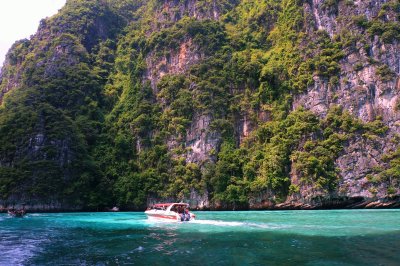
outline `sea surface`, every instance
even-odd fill
[[[5,214],[0,214],[0,265],[400,265],[400,210],[329,210],[325,211],[280,211],[196,212],[198,220],[192,222],[174,223],[148,221],[144,213],[131,212],[109,213],[70,213],[48,214],[29,214],[23,218],[12,218]]]

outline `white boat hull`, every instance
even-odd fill
[[[156,204],[147,209],[145,212],[149,219],[152,219],[171,222],[172,221],[190,221],[194,220],[196,216],[192,213],[188,211],[189,204],[185,203],[159,203],[161,204]]]
[[[174,212],[163,211],[157,210],[149,210],[144,212],[147,215],[148,219],[163,221],[165,221],[174,222],[174,221],[178,222],[182,221],[180,215]],[[194,220],[194,216],[195,215],[191,214],[189,222]]]

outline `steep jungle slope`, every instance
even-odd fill
[[[103,126],[107,100],[104,96],[103,89],[114,62],[117,37],[132,18],[129,10],[134,11],[139,4],[119,1],[118,5],[112,2],[84,1],[69,1],[58,14],[50,18],[42,20],[37,33],[29,40],[22,40],[15,43],[9,52],[0,76],[2,105],[0,111],[1,150],[0,154],[0,197],[4,205],[25,203],[32,208],[43,209],[80,209],[84,207],[96,207],[104,201],[100,187],[105,182],[92,151]]]
[[[398,206],[400,169],[399,160],[399,74],[400,2],[387,0],[354,1],[350,0],[212,0],[92,1],[69,0],[56,16],[42,21],[38,31],[30,40],[18,41],[9,52],[0,76],[2,106],[0,112],[0,206],[24,202],[32,209],[102,209],[115,204],[127,209],[142,209],[149,203],[162,200],[184,200],[199,208],[226,209],[253,208],[389,207]]]

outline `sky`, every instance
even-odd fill
[[[37,31],[38,26],[41,19],[52,16],[65,4],[66,0],[0,0],[0,69],[3,64],[7,52],[14,42],[21,39],[28,38]]]

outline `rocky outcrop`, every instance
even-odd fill
[[[221,14],[221,7],[217,1],[213,0],[206,3],[196,0],[187,0],[183,1],[177,0],[165,0],[160,6],[161,10],[156,13],[156,19],[161,23],[167,23],[176,22],[185,16],[193,17],[199,20],[207,19],[211,19],[218,20]]]
[[[154,93],[157,94],[158,92],[157,88],[157,84],[163,76],[168,74],[173,75],[186,73],[189,69],[189,68],[197,63],[201,60],[205,58],[205,55],[199,51],[198,47],[194,45],[191,39],[186,39],[188,40],[183,41],[177,49],[172,49],[168,51],[168,54],[164,55],[157,55],[158,51],[153,51],[148,54],[145,61],[146,61],[147,68],[145,72],[144,79],[150,81]]]
[[[372,40],[364,40],[365,31],[352,23],[352,18],[358,15],[364,16],[369,19],[376,18],[383,5],[389,1],[354,1],[353,5],[341,0],[336,8],[338,14],[332,14],[332,8],[323,7],[324,1],[313,0],[311,5],[305,3],[305,12],[312,13],[316,27],[320,30],[327,31],[332,38],[341,34],[346,31],[351,30],[355,37],[355,46],[345,48],[345,57],[340,61],[341,71],[339,84],[329,84],[329,80],[314,76],[314,85],[308,89],[307,93],[298,96],[293,106],[302,105],[323,116],[331,105],[339,104],[364,121],[373,121],[377,116],[381,116],[387,123],[394,123],[399,120],[399,114],[396,110],[396,104],[399,93],[397,87],[397,79],[394,75],[390,80],[380,77],[378,68],[387,65],[398,77],[399,73],[399,63],[400,58],[398,52],[399,46],[396,41],[392,43],[383,43],[378,36],[373,36]]]
[[[163,76],[170,75],[187,74],[190,68],[208,57],[204,53],[193,41],[190,37],[186,37],[180,43],[178,47],[170,48],[160,54],[161,50],[154,50],[148,53],[145,59],[146,65],[146,70],[142,81],[150,80],[154,95],[158,94],[157,84]],[[215,156],[210,154],[218,148],[221,140],[219,133],[214,132],[210,129],[210,125],[213,120],[212,114],[195,113],[190,126],[187,130],[185,140],[185,147],[188,151],[186,158],[187,163],[197,163],[201,164],[207,161],[215,161]],[[159,25],[169,25],[178,21],[185,16],[201,20],[218,20],[221,14],[222,9],[217,1],[213,0],[210,4],[206,4],[200,1],[194,0],[181,1],[173,0],[166,0],[157,8],[155,17]],[[167,142],[170,149],[176,148],[179,143],[177,143],[174,136]],[[193,83],[190,87],[195,88],[197,84]],[[153,30],[157,30],[156,26]]]
[[[219,147],[220,141],[220,134],[216,132],[210,131],[210,124],[213,118],[209,115],[200,115],[202,116],[195,117],[190,128],[187,133],[186,140],[186,146],[189,150],[186,161],[191,162],[201,163],[210,160],[215,161],[215,157],[212,157],[212,151]]]
[[[379,16],[383,5],[391,1],[339,1],[337,5],[327,6],[325,1],[313,0],[304,4],[304,10],[314,21],[308,25],[315,25],[315,29],[326,31],[332,39],[336,36],[343,36],[350,32],[354,39],[354,44],[344,48],[345,56],[340,61],[341,70],[339,74],[339,80],[337,84],[332,84],[329,79],[315,76],[313,85],[308,88],[307,92],[296,96],[294,107],[303,106],[311,110],[323,118],[331,106],[338,105],[342,106],[364,122],[373,121],[379,116],[389,128],[387,134],[380,139],[370,140],[358,137],[347,144],[344,150],[336,161],[336,165],[340,173],[339,195],[351,198],[363,197],[367,202],[376,198],[383,198],[387,197],[386,191],[387,185],[382,184],[376,189],[366,177],[374,173],[374,169],[385,164],[382,160],[382,154],[395,150],[396,146],[391,140],[396,135],[400,133],[398,125],[400,114],[397,107],[399,100],[400,93],[397,86],[399,74],[399,45],[397,41],[386,43],[378,36],[374,35],[368,38],[368,34],[364,28],[355,25],[354,21],[357,16],[365,17],[365,19],[371,21]],[[380,72],[383,68],[390,70],[393,74],[389,77],[383,77]],[[393,20],[393,16],[388,11],[387,21]],[[385,206],[378,204],[374,205],[356,205],[359,206]]]

